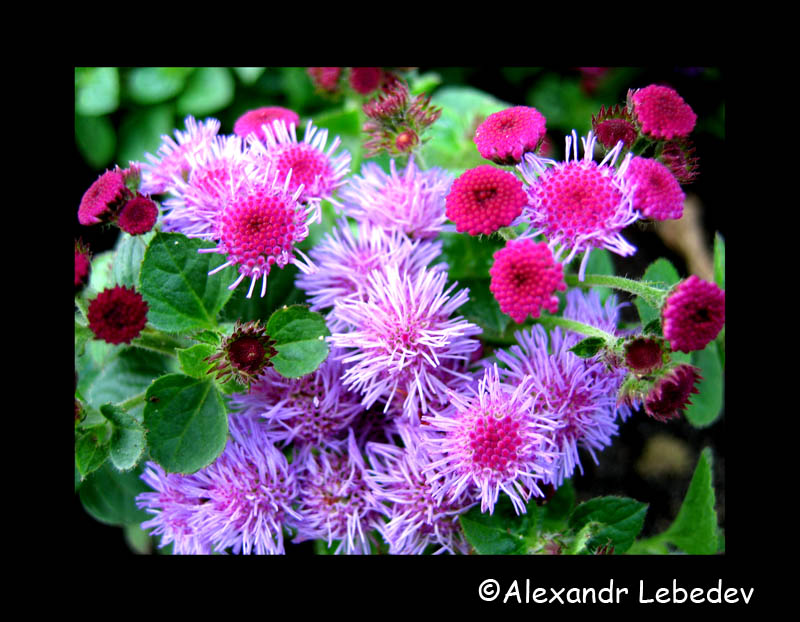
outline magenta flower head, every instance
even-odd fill
[[[324,539],[330,549],[335,541],[339,542],[333,554],[341,553],[366,555],[371,553],[371,542],[375,541],[370,532],[378,527],[386,510],[366,480],[366,465],[351,430],[345,445],[338,449],[328,448],[312,452],[310,446],[300,452],[295,460],[298,466],[299,494],[297,508],[301,518],[292,524],[297,531],[294,543],[314,539]]]
[[[367,472],[367,481],[373,489],[378,500],[384,502],[388,509],[388,522],[379,525],[378,530],[389,545],[389,554],[421,555],[430,547],[437,547],[434,553],[468,553],[469,547],[458,520],[459,516],[476,504],[477,500],[465,491],[453,500],[446,499],[439,503],[434,497],[434,483],[423,474],[423,469],[432,462],[429,453],[421,443],[417,426],[400,426],[403,447],[385,443],[368,443],[366,451],[371,467]]]
[[[701,378],[698,369],[688,364],[680,364],[658,379],[643,400],[645,412],[651,417],[664,423],[679,416],[691,404],[690,395],[700,393],[695,385]]]
[[[186,178],[190,170],[190,165],[186,158],[187,155],[194,154],[207,148],[212,138],[218,134],[220,127],[220,121],[210,118],[203,122],[199,123],[190,115],[185,120],[186,131],[174,130],[175,140],[167,135],[162,135],[162,143],[157,152],[156,157],[146,152],[145,157],[149,162],[142,164],[140,192],[147,195],[160,194],[169,190],[175,177]]]
[[[640,211],[643,217],[655,220],[680,219],[683,214],[685,195],[677,181],[667,166],[656,160],[635,156],[630,162],[625,175],[628,182],[634,189],[633,206]]]
[[[477,128],[473,139],[482,157],[501,165],[514,165],[520,163],[524,153],[533,152],[539,147],[546,132],[546,119],[539,111],[532,107],[519,106],[509,108],[489,115],[483,123]]]
[[[291,262],[303,271],[309,271],[313,268],[293,257],[296,252],[305,261],[309,260],[295,245],[308,236],[310,223],[320,219],[319,202],[312,201],[306,206],[300,204],[299,199],[303,191],[302,185],[292,192],[290,188],[291,175],[283,178],[280,172],[268,166],[261,172],[239,176],[232,180],[220,217],[218,246],[211,248],[200,248],[199,253],[212,252],[226,255],[226,261],[208,274],[213,274],[229,266],[236,266],[240,275],[228,289],[234,289],[244,278],[250,278],[251,282],[247,297],[251,297],[257,280],[262,279],[261,298],[266,294],[267,277],[273,265],[281,269]]]
[[[363,95],[366,95],[376,90],[380,86],[383,79],[383,69],[379,67],[351,67],[348,80],[351,87],[357,92]]]
[[[221,214],[229,197],[232,185],[240,183],[240,178],[256,174],[256,166],[245,158],[242,139],[237,135],[211,137],[202,147],[184,155],[183,160],[185,168],[171,178],[168,190],[174,195],[164,201],[164,206],[167,212],[163,220],[163,230],[169,232],[179,232],[189,237],[198,237],[209,240],[218,240],[220,235]],[[267,163],[261,162],[261,172]]]
[[[112,344],[129,343],[140,334],[147,321],[148,304],[135,289],[122,286],[115,286],[104,290],[90,301],[87,314],[90,328],[97,339],[101,339]]]
[[[675,90],[665,86],[652,85],[628,93],[629,106],[641,129],[643,134],[655,139],[666,140],[688,136],[694,129],[697,117],[691,108]]]
[[[500,305],[501,311],[510,315],[515,322],[522,323],[528,315],[538,318],[543,308],[554,314],[557,310],[559,300],[555,295],[556,290],[563,291],[567,288],[563,278],[563,266],[554,260],[551,250],[545,242],[536,243],[531,239],[509,240],[505,247],[494,253],[494,263],[489,271],[491,276],[490,289]]]
[[[613,436],[617,434],[617,393],[624,375],[608,372],[605,362],[597,358],[583,359],[568,350],[578,341],[555,327],[549,337],[541,325],[535,325],[529,330],[516,335],[518,344],[505,351],[496,351],[497,360],[508,367],[500,372],[505,382],[515,385],[525,382],[535,398],[533,411],[554,421],[553,430],[548,435],[559,452],[560,457],[546,481],[560,487],[564,480],[572,476],[576,467],[583,473],[578,448],[586,450],[597,465],[596,453],[611,445]]]
[[[91,255],[89,247],[80,238],[75,241],[75,263],[74,261],[75,274],[74,285],[76,293],[84,287],[88,282],[91,269]]]
[[[191,475],[165,474],[159,466],[150,463],[142,477],[156,492],[139,494],[136,504],[155,516],[141,525],[143,529],[155,528],[154,534],[162,533],[162,546],[174,540],[177,553],[208,553],[212,549],[219,552],[229,551],[235,554],[284,554],[284,526],[288,521],[301,519],[292,506],[298,492],[296,477],[286,458],[271,442],[262,423],[251,417],[231,415],[229,419],[230,438],[223,453],[210,465]]]
[[[596,138],[591,132],[583,141],[584,157],[579,161],[577,133],[566,137],[566,161],[558,163],[526,153],[523,163],[518,167],[528,185],[529,204],[523,210],[522,218],[531,225],[525,237],[544,233],[555,252],[556,261],[561,261],[565,249],[569,251],[562,263],[567,264],[580,252],[585,253],[579,271],[579,279],[583,279],[590,252],[593,248],[602,247],[623,256],[631,255],[637,250],[619,234],[623,229],[637,220],[640,216],[633,206],[633,190],[626,181],[624,174],[633,155],[629,152],[617,170],[614,166],[623,144],[618,143],[599,164],[592,160]]]
[[[362,167],[360,176],[353,176],[340,193],[344,213],[360,222],[367,221],[388,231],[399,231],[413,238],[432,238],[439,234],[446,220],[445,209],[445,200],[453,178],[447,171],[435,167],[423,172],[410,156],[407,166],[399,174],[394,158],[390,162],[390,174],[385,173],[376,163],[366,163]]]
[[[360,222],[358,226],[358,237],[354,236],[347,219],[343,219],[308,253],[317,268],[313,273],[297,275],[296,286],[305,291],[312,311],[321,311],[334,307],[335,301],[350,296],[363,294],[367,276],[371,271],[389,264],[396,264],[413,278],[419,270],[428,266],[441,252],[441,241],[411,239],[398,230],[388,231],[374,225],[367,221]]]
[[[598,140],[606,149],[611,149],[616,146],[619,141],[623,141],[623,148],[628,149],[632,147],[638,136],[638,132],[633,119],[626,108],[618,105],[607,109],[602,105],[597,115],[592,115],[592,129]]]
[[[82,197],[78,211],[78,219],[81,225],[87,226],[112,221],[116,216],[119,209],[133,194],[125,184],[122,172],[118,170],[104,172],[90,187]]]
[[[138,193],[135,197],[125,203],[121,209],[116,221],[119,228],[131,235],[140,235],[149,232],[155,226],[159,213],[158,207],[153,200]]]
[[[703,349],[718,336],[725,322],[725,292],[715,284],[693,275],[677,284],[668,295],[661,312],[663,335],[669,342],[673,351],[690,352]]]
[[[269,107],[263,107],[248,111],[238,118],[234,125],[234,133],[242,138],[246,138],[251,133],[255,134],[259,140],[266,140],[265,134],[262,126],[266,125],[271,126],[272,122],[276,120],[283,121],[287,126],[290,124],[299,125],[299,117],[297,113],[289,109],[276,106]]]
[[[264,136],[263,142],[251,134],[248,138],[250,156],[257,164],[261,159],[269,162],[278,172],[281,178],[287,180],[290,192],[294,192],[301,188],[298,200],[302,203],[327,200],[336,205],[340,204],[333,196],[334,192],[345,183],[351,160],[349,152],[345,151],[335,154],[342,141],[337,136],[326,149],[329,130],[316,128],[311,121],[307,123],[302,141],[298,141],[296,127],[293,123],[288,124],[280,120],[275,120],[272,124],[263,126]]]
[[[448,386],[460,380],[471,380],[459,368],[481,344],[472,337],[482,332],[479,327],[453,313],[468,300],[468,290],[461,290],[452,296],[455,282],[446,289],[447,271],[421,269],[413,278],[392,263],[383,270],[375,270],[368,275],[363,299],[354,298],[335,301],[335,315],[352,327],[346,332],[334,333],[329,339],[334,346],[348,349],[342,360],[346,367],[341,379],[345,386],[362,394],[362,402],[368,409],[377,401],[384,402],[387,412],[395,399],[402,401],[405,416],[413,418],[445,402]]]
[[[446,214],[456,225],[457,231],[473,235],[494,233],[498,229],[509,225],[519,216],[528,201],[521,182],[512,174],[487,164],[466,171],[454,181],[446,200]]]
[[[554,477],[554,471],[559,455],[554,443],[549,438],[556,424],[549,417],[534,410],[536,394],[530,377],[516,387],[500,382],[496,365],[486,371],[477,388],[462,392],[450,392],[451,408],[440,414],[422,418],[431,435],[425,443],[435,460],[423,468],[423,473],[436,482],[435,499],[441,503],[458,499],[465,490],[473,489],[481,501],[481,511],[492,513],[501,490],[509,496],[518,515],[526,512],[525,502],[532,496],[544,496],[539,484]]]
[[[308,67],[307,72],[313,83],[316,89],[324,93],[335,93],[339,88],[339,81],[342,74],[342,67]]]
[[[356,416],[364,410],[359,395],[348,391],[339,380],[344,369],[334,350],[316,371],[298,378],[285,378],[269,367],[251,386],[248,393],[233,394],[230,405],[238,411],[249,416],[262,418],[265,422],[265,429],[273,443],[284,446],[292,443],[317,447],[339,445]]]

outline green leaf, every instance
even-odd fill
[[[442,76],[435,72],[427,72],[417,76],[410,82],[409,89],[411,95],[430,94],[442,83]]]
[[[170,103],[134,110],[123,118],[119,131],[119,150],[117,156],[118,165],[125,167],[130,161],[144,161],[144,153],[156,153],[162,142],[162,135],[171,134],[175,127],[174,104]]]
[[[678,272],[674,266],[666,258],[659,258],[647,268],[642,278],[642,282],[655,286],[659,286],[666,290],[680,281],[680,277]],[[642,324],[647,324],[657,319],[660,319],[660,310],[654,309],[649,305],[638,295],[633,302],[637,308]]]
[[[661,336],[662,334],[661,322],[660,317],[651,321],[644,326],[643,330],[643,334],[648,335],[652,335]]]
[[[324,338],[330,334],[324,317],[318,313],[309,311],[305,306],[296,305],[280,309],[273,313],[266,325],[267,334],[275,340],[277,353],[271,360],[276,371],[286,378],[296,378],[312,372],[328,357],[328,345]]]
[[[482,91],[468,87],[444,87],[437,90],[431,100],[431,104],[442,109],[441,117],[426,131],[425,138],[429,140],[421,147],[421,152],[428,166],[438,166],[449,169],[455,174],[460,174],[463,170],[488,163],[479,154],[473,140],[475,128],[491,114],[511,106]]]
[[[193,335],[192,334],[192,338],[203,343],[215,346],[219,345],[221,342],[221,335],[216,331],[209,330],[205,330]]]
[[[79,491],[79,495],[85,510],[98,521],[107,524],[120,526],[140,523],[147,520],[150,516],[143,510],[136,507],[135,500],[136,496],[142,492],[153,491],[140,478],[143,469],[142,465],[131,471],[119,472],[114,467],[107,463],[85,479]]]
[[[464,279],[459,281],[456,290],[469,289],[469,299],[460,307],[458,312],[469,321],[474,323],[484,329],[484,337],[498,337],[504,333],[511,321],[510,317],[501,311],[498,303],[489,288],[490,279]]]
[[[76,356],[82,356],[84,352],[86,343],[93,338],[93,334],[90,328],[85,323],[80,315],[76,313],[75,320],[75,352]]]
[[[550,499],[542,506],[542,530],[559,531],[563,530],[569,517],[573,510],[575,503],[575,491],[573,486],[571,480],[565,480]]]
[[[118,470],[125,471],[132,469],[138,464],[144,452],[146,444],[145,431],[135,417],[113,404],[105,404],[100,407],[100,411],[112,425],[112,432],[110,444],[110,455],[111,461]]]
[[[147,555],[152,554],[154,546],[152,537],[137,524],[124,525],[124,532],[125,540],[131,550],[138,554]]]
[[[289,305],[302,301],[302,291],[296,288],[294,284],[298,269],[295,265],[289,264],[283,270],[273,267],[268,277],[266,294],[263,298],[257,295],[260,291],[247,298],[246,297],[248,287],[238,287],[223,308],[220,314],[220,321],[233,322],[240,320],[244,322],[259,320],[263,323],[277,309],[284,305]]]
[[[119,76],[117,67],[76,67],[75,72],[75,107],[77,114],[85,116],[99,116],[111,113],[117,109],[119,102]]]
[[[134,101],[141,105],[149,105],[163,102],[179,94],[184,88],[187,78],[195,69],[190,67],[139,67],[130,70],[127,77],[127,92]]]
[[[100,170],[106,167],[112,162],[116,148],[116,135],[113,125],[107,116],[88,117],[77,115],[75,119],[75,138],[77,146],[84,159],[92,168]]]
[[[198,67],[189,79],[185,90],[178,100],[177,104],[179,116],[192,115],[199,117],[214,113],[228,106],[233,99],[235,87],[234,81],[229,70],[224,67]]]
[[[714,276],[715,282],[720,289],[725,290],[725,245],[723,237],[717,232],[715,236],[714,247]]]
[[[128,347],[116,350],[116,355],[104,361],[97,376],[93,380],[85,392],[88,402],[98,408],[105,404],[122,402],[145,391],[149,386],[153,378],[174,370],[174,365],[169,358],[161,354],[138,348]],[[141,405],[130,412],[140,416],[142,406]]]
[[[203,380],[208,378],[208,371],[210,364],[205,360],[216,352],[216,347],[208,344],[198,344],[188,348],[177,350],[178,359],[183,373],[193,378]]]
[[[241,81],[245,84],[250,85],[256,82],[266,69],[266,67],[233,67],[232,69]]]
[[[592,544],[596,539],[605,526],[601,522],[591,521],[583,525],[564,552],[567,555],[581,555],[592,554],[597,547]]]
[[[442,260],[448,264],[448,275],[450,279],[461,282],[465,279],[487,279],[488,272],[494,262],[493,254],[505,246],[505,241],[497,236],[471,236],[467,234],[449,232],[441,234],[442,246]]]
[[[84,294],[91,298],[108,287],[113,286],[113,269],[114,251],[105,251],[94,256],[92,260],[88,287],[84,290]],[[90,292],[97,292],[91,295]]]
[[[691,363],[700,369],[701,380],[697,384],[698,393],[691,396],[691,404],[685,409],[685,416],[694,426],[699,428],[706,427],[714,423],[722,412],[723,400],[723,380],[721,364],[716,342],[710,342],[704,350],[692,352],[691,357]]]
[[[540,511],[534,500],[527,505],[527,513],[520,516],[516,514],[512,503],[506,495],[502,495],[495,505],[493,513],[482,513],[478,504],[459,517],[460,522],[468,541],[478,554],[487,555],[525,554],[527,542],[538,533]]]
[[[591,522],[602,523],[602,527],[597,530],[587,544],[588,551],[592,551],[599,547],[607,544],[609,540],[614,547],[615,554],[621,554],[628,550],[642,529],[648,505],[626,497],[607,496],[592,499],[577,506],[570,517],[568,523],[571,528],[578,531]]]
[[[590,358],[596,355],[605,345],[605,340],[599,337],[587,337],[568,350],[571,352],[582,358]]]
[[[547,130],[559,130],[566,134],[575,129],[579,136],[584,136],[591,128],[591,117],[600,109],[600,103],[588,97],[582,88],[578,77],[562,76],[552,73],[548,73],[537,79],[534,86],[525,97],[527,105],[533,106],[547,118]]]
[[[664,539],[670,542],[688,554],[715,554],[719,544],[717,518],[715,508],[715,495],[712,483],[712,455],[709,447],[702,451],[685,498],[675,520],[663,535]]]
[[[611,254],[607,249],[600,248],[592,250],[587,263],[586,274],[593,274],[615,276],[615,268]],[[607,287],[593,287],[593,290],[597,292],[603,304],[612,292],[612,289]]]
[[[217,326],[216,316],[233,293],[227,287],[234,280],[235,270],[229,266],[219,273],[209,276],[208,272],[224,263],[224,257],[216,253],[198,253],[199,248],[212,248],[215,244],[197,239],[190,239],[180,233],[156,233],[146,251],[141,272],[141,293],[149,305],[148,322],[157,329],[172,333],[181,333],[204,329],[213,329]]]
[[[141,266],[146,248],[156,233],[152,231],[140,236],[132,236],[126,233],[122,232],[116,245],[112,271],[113,279],[116,284],[139,289],[139,278]]]
[[[75,448],[75,463],[80,473],[83,478],[102,466],[109,456],[110,448],[109,427],[103,424],[82,428],[76,431]]]
[[[151,457],[168,472],[191,473],[203,468],[215,460],[222,452],[226,443],[228,426],[226,410],[222,399],[213,382],[200,380],[181,374],[169,374],[156,379],[147,391],[144,413],[144,426],[147,431]]]

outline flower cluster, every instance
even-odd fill
[[[703,350],[721,334],[725,320],[725,292],[694,275],[672,286],[586,273],[591,251],[602,248],[626,257],[637,251],[623,233],[635,221],[681,218],[685,196],[680,185],[697,173],[689,138],[697,116],[673,90],[655,85],[630,92],[627,105],[600,109],[587,136],[567,135],[564,161],[546,158],[546,118],[535,108],[517,105],[491,114],[477,126],[470,144],[488,163],[459,172],[425,164],[422,134],[442,113],[427,96],[413,97],[395,69],[314,67],[307,70],[318,93],[356,95],[366,115],[366,158],[385,150],[384,158],[351,171],[351,156],[328,131],[306,119],[299,139],[300,113],[269,105],[243,113],[226,135],[219,120],[190,118],[142,162],[104,172],[82,197],[77,216],[84,227],[111,223],[133,237],[144,257],[138,274],[124,261],[99,274],[87,244],[75,240],[75,301],[85,320],[81,344],[92,337],[117,347],[143,347],[173,359],[143,393],[100,411],[110,423],[98,425],[91,391],[80,391],[76,370],[75,439],[91,450],[76,455],[76,474],[100,453],[101,430],[142,433],[141,478],[149,490],[136,495],[136,505],[150,516],[140,526],[177,554],[284,554],[288,543],[312,542],[334,554],[466,554],[474,551],[464,514],[522,515],[583,472],[587,457],[596,464],[635,410],[663,423],[681,416],[699,391],[706,371],[676,354]],[[144,233],[154,230],[204,241],[185,265],[157,268],[187,282],[183,298],[154,292],[151,248]],[[625,289],[652,307],[652,322],[623,323],[623,301],[592,286]],[[569,548],[569,537],[552,532],[530,549],[559,553]],[[282,273],[295,288],[286,296],[268,275],[293,264],[297,275]],[[204,446],[196,462],[181,460],[193,441]],[[594,542],[589,552],[612,553],[619,542]],[[581,68],[590,89],[606,70]],[[193,269],[207,254],[218,254],[213,268]],[[135,448],[105,454],[124,462]],[[165,319],[171,307],[190,327]],[[245,282],[247,301],[228,293]],[[101,375],[94,360],[85,365],[89,377]],[[487,247],[485,237],[498,233],[504,242]],[[90,283],[113,281],[100,292],[92,292]],[[127,412],[144,403],[144,415]],[[646,158],[643,141],[655,150]]]

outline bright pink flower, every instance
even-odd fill
[[[668,296],[661,311],[663,333],[674,351],[690,352],[703,349],[718,335],[725,323],[725,292],[715,284],[693,275],[678,284]]]
[[[360,94],[365,95],[374,91],[380,86],[383,75],[383,70],[379,67],[352,67],[349,76],[349,82],[351,87]]]
[[[519,163],[524,153],[535,151],[540,144],[545,134],[546,119],[539,111],[532,107],[516,106],[492,114],[475,130],[474,141],[481,156],[498,164],[510,165]]]
[[[563,266],[556,262],[546,243],[537,243],[530,239],[509,240],[505,247],[494,253],[494,263],[489,272],[491,276],[490,289],[499,303],[501,310],[509,315],[518,323],[522,323],[529,313],[534,318],[540,317],[542,307],[554,314],[558,307],[558,298],[554,295],[556,290],[563,291],[567,288],[563,278]]]
[[[246,138],[250,133],[254,133],[261,140],[265,140],[265,135],[262,126],[266,125],[270,127],[274,120],[283,120],[287,125],[292,124],[298,125],[299,121],[299,115],[291,110],[286,108],[274,106],[275,107],[264,107],[248,111],[238,118],[234,125],[234,133],[242,138]]]
[[[628,183],[635,188],[633,198],[633,207],[641,212],[644,217],[655,220],[680,219],[683,214],[685,195],[678,182],[667,167],[656,160],[637,156],[632,159],[625,174]]]
[[[339,79],[342,72],[342,67],[309,67],[307,71],[314,84],[319,90],[330,93],[335,92],[338,88]]]
[[[446,200],[446,214],[456,225],[457,230],[471,235],[490,234],[502,227],[510,225],[515,218],[519,216],[528,201],[521,182],[512,174],[489,165],[482,165],[466,171],[454,181]]]
[[[125,184],[123,174],[118,170],[104,172],[90,187],[83,196],[78,211],[78,219],[81,224],[87,226],[109,221],[114,217],[119,206],[132,196]]]
[[[695,127],[697,116],[691,108],[675,90],[665,86],[651,85],[628,94],[633,109],[633,113],[641,127],[642,133],[653,138],[669,140],[689,135]]]

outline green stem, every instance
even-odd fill
[[[542,316],[536,321],[549,329],[557,326],[591,337],[598,337],[604,340],[607,344],[612,345],[617,341],[617,337],[612,334],[593,326],[576,321],[557,316]]]
[[[579,280],[577,275],[566,275],[565,278],[566,283],[571,286],[581,286],[585,287],[594,286],[607,286],[634,294],[641,297],[646,303],[658,309],[662,306],[668,290],[663,289],[644,284],[646,283],[622,277],[605,275],[586,275],[583,281]]]
[[[176,348],[184,348],[187,344],[176,338],[151,328],[145,328],[137,338],[133,341],[131,345],[177,358],[175,351]]]
[[[128,411],[134,408],[145,401],[146,397],[146,391],[145,391],[133,396],[124,401],[116,404],[118,407],[126,411]]]
[[[418,168],[423,171],[427,170],[427,165],[425,160],[422,154],[421,148],[414,151],[414,158]]]

